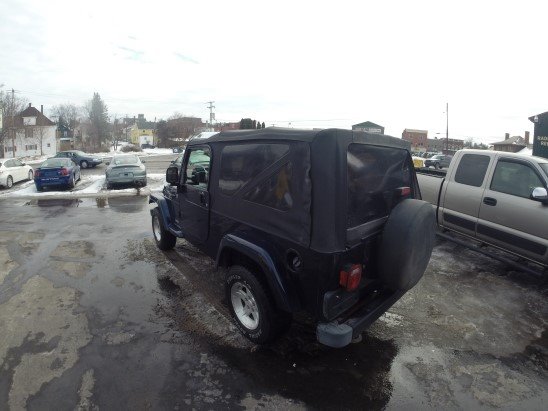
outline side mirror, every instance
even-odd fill
[[[142,159],[141,161],[142,163],[146,163],[146,160]]]
[[[27,164],[24,162],[22,162],[21,165],[24,166]]]
[[[535,188],[534,188],[531,194],[530,198],[535,201],[538,201],[545,205],[548,205],[548,194],[547,190],[543,187],[537,187]]]
[[[173,166],[171,166],[167,169],[166,174],[166,182],[172,185],[176,185],[179,183],[179,179],[178,168]]]

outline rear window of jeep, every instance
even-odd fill
[[[412,181],[412,163],[406,150],[401,149],[360,144],[350,144],[347,153],[347,228],[355,227],[373,220],[387,216],[400,199],[395,196],[396,189],[400,187],[408,187],[413,188]]]

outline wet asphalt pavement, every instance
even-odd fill
[[[545,282],[511,270],[500,263],[448,242],[437,244],[429,267],[422,281],[364,334],[362,341],[341,349],[332,349],[316,344],[312,326],[307,318],[297,317],[289,333],[271,346],[255,347],[242,338],[230,322],[223,295],[221,272],[214,271],[212,262],[183,240],[179,240],[175,250],[165,253],[157,250],[152,239],[147,197],[39,200],[8,199],[0,201],[0,409],[257,409],[468,409],[487,408],[543,410],[548,399],[548,288]]]

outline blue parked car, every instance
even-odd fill
[[[79,181],[81,177],[80,172],[80,166],[76,164],[69,158],[49,158],[40,165],[34,172],[34,180],[37,191],[42,191],[45,186],[64,186],[70,189],[74,187],[77,181]]]

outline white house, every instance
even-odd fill
[[[9,137],[4,141],[4,158],[15,157],[20,157],[38,155],[55,155],[57,151],[56,142],[56,125],[43,114],[43,106],[41,106],[41,111],[39,111],[29,103],[29,106],[14,119],[15,133],[14,139]],[[15,146],[15,154],[13,151]]]

